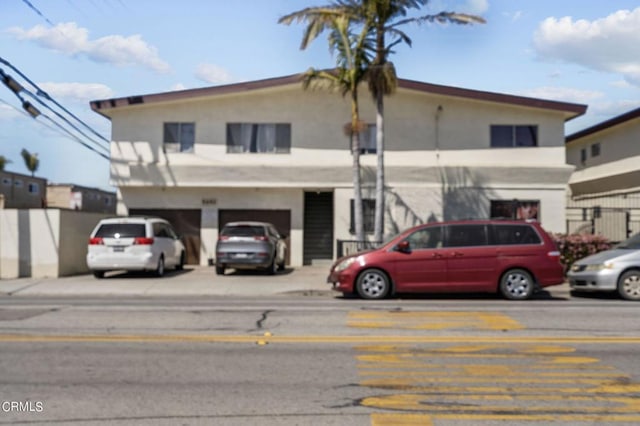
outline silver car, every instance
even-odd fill
[[[155,217],[120,217],[100,220],[90,235],[86,260],[88,267],[97,278],[104,278],[105,272],[116,270],[139,271],[152,271],[158,276],[164,275],[165,267],[173,267],[177,270],[183,269],[186,256],[186,249],[169,222],[163,219]]]
[[[285,236],[280,234],[271,223],[248,221],[246,222],[231,222],[226,224],[221,231],[216,246],[216,272],[219,276],[224,274],[226,268],[243,269],[263,269],[272,274],[279,270],[284,270],[285,266],[287,249],[285,241]]]
[[[571,266],[568,276],[570,286],[573,290],[585,292],[598,291],[617,291],[622,298],[629,300],[640,301],[640,233],[608,250],[591,255],[577,261]]]

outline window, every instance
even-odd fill
[[[28,186],[28,191],[29,193],[34,195],[39,194],[39,184],[37,183],[29,183]]]
[[[407,237],[407,241],[410,243],[410,247],[412,250],[419,249],[433,249],[442,247],[442,226],[431,226],[429,227],[420,229]]]
[[[2,180],[3,185],[6,186],[10,186],[12,184],[12,180],[10,178],[4,177]]]
[[[163,140],[165,152],[193,152],[195,140],[195,123],[177,123],[164,123],[164,133]]]
[[[491,200],[490,211],[491,218],[502,218],[525,219],[538,219],[539,213],[539,204],[541,203],[537,200]]]
[[[495,239],[495,243],[499,245],[537,244],[541,244],[541,240],[539,236],[532,226],[528,225],[502,225],[498,224],[493,226]]]
[[[226,143],[228,153],[289,153],[291,148],[291,125],[287,123],[267,123],[263,124],[249,123],[228,123]]]
[[[592,145],[591,146],[591,155],[592,157],[596,157],[600,155],[601,150],[600,143],[596,143]]]
[[[587,158],[587,151],[584,147],[582,150],[581,148],[580,154],[581,164],[587,163],[586,162]]]
[[[376,129],[376,124],[368,124],[366,129],[360,134],[360,154],[374,154],[377,152]]]
[[[451,247],[460,247],[479,246],[488,245],[486,229],[486,225],[450,225],[447,227],[448,231],[448,237],[446,246]]]
[[[375,199],[363,199],[363,228],[365,233],[373,233],[375,224]],[[350,204],[350,233],[355,234],[355,229],[354,201],[355,200],[351,199]]]
[[[13,181],[15,182],[14,183],[15,187],[19,187],[19,188],[23,187],[23,181],[18,179],[17,179]]]
[[[534,147],[538,145],[538,127],[535,125],[492,125],[490,129],[491,147],[501,148],[510,147]]]

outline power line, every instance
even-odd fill
[[[27,76],[14,66],[6,60],[0,57],[0,63],[1,63],[9,67],[13,70],[32,86],[36,89],[37,95],[42,97],[53,103],[57,106],[96,136],[98,137],[107,143],[110,143],[110,141],[102,136],[91,127],[63,106],[56,101],[47,93],[31,80]]]
[[[22,0],[27,6],[40,16],[49,24],[52,26],[54,26],[54,24],[38,9],[29,1],[27,0]]]

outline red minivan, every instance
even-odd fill
[[[541,288],[561,284],[565,281],[559,252],[555,243],[538,222],[514,220],[468,220],[463,221],[432,223],[416,226],[401,233],[374,250],[359,253],[338,259],[332,266],[327,281],[333,284],[335,290],[350,294],[354,293],[365,299],[381,299],[393,293],[444,292],[500,292],[506,299],[521,300],[530,298],[535,291]]]

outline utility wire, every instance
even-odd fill
[[[34,87],[37,91],[37,95],[42,97],[48,100],[53,103],[78,122],[92,133],[101,139],[105,142],[110,144],[110,141],[96,131],[90,126],[83,121],[56,101],[47,93],[43,90],[36,84],[32,81],[23,73],[18,69],[6,60],[0,57],[0,63],[1,63],[9,67],[17,73],[26,81]]]
[[[49,24],[52,26],[54,26],[54,24],[38,9],[29,1],[27,0],[22,0],[27,6],[40,16]]]

